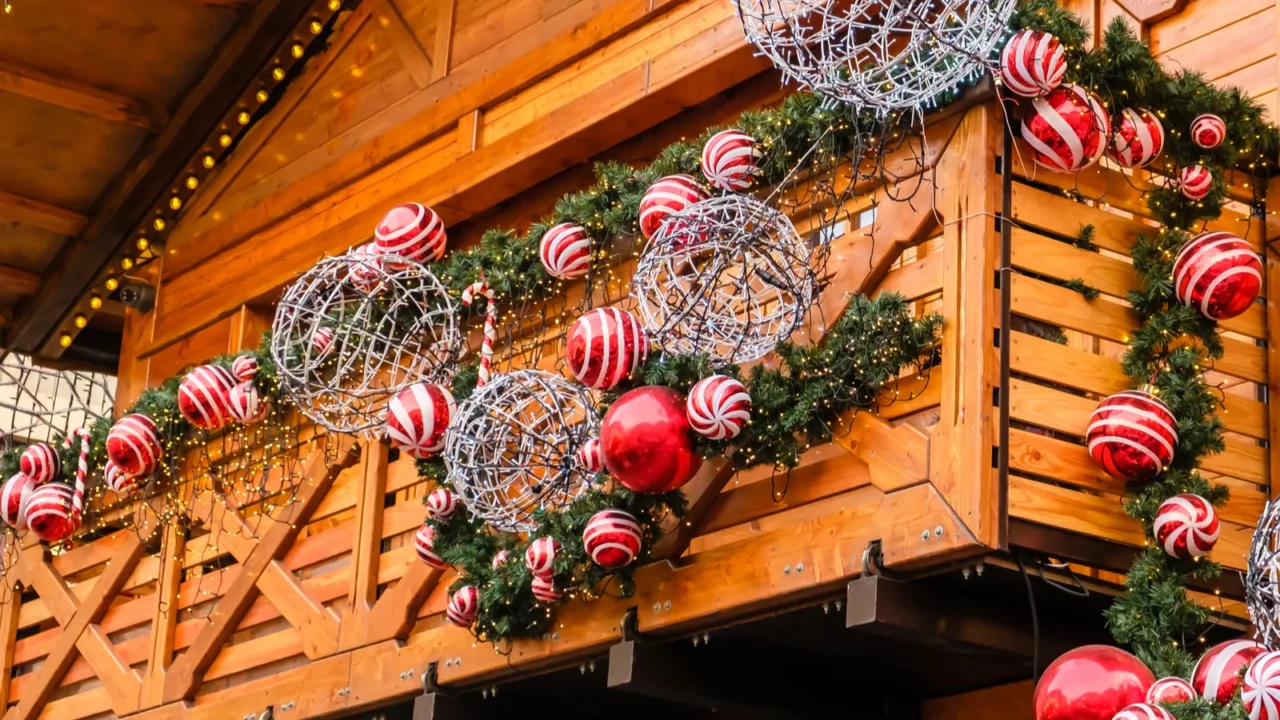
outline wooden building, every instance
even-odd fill
[[[901,402],[856,417],[849,433],[807,453],[778,501],[766,469],[732,475],[713,462],[687,487],[693,510],[659,561],[638,571],[636,596],[567,604],[551,634],[501,652],[443,621],[450,575],[416,562],[412,543],[427,489],[411,459],[376,443],[347,444],[332,465],[317,452],[287,521],[249,532],[244,516],[226,515],[221,536],[167,529],[155,553],[130,529],[91,538],[54,557],[32,540],[10,576],[20,588],[0,610],[0,705],[8,718],[224,718],[421,717],[720,715],[726,717],[1029,718],[1032,672],[1064,649],[1105,636],[1101,614],[1145,536],[1118,501],[1125,488],[1093,466],[1079,436],[1098,398],[1129,386],[1117,360],[1137,320],[1122,299],[1138,280],[1126,256],[1152,224],[1142,196],[1148,179],[1099,166],[1075,176],[1038,173],[1005,145],[1003,114],[988,85],[971,89],[962,103],[928,117],[924,139],[901,156],[899,183],[928,182],[933,203],[887,203],[870,187],[856,199],[871,220],[836,239],[822,306],[838,312],[849,294],[895,292],[944,319],[939,362],[926,382],[900,381]],[[118,374],[117,409],[191,364],[257,345],[283,287],[321,258],[365,241],[388,205],[410,199],[433,206],[450,226],[450,247],[469,246],[489,227],[522,227],[546,214],[558,196],[589,184],[594,161],[649,162],[664,145],[778,101],[790,90],[746,42],[731,0],[100,0],[17,0],[0,22],[0,325],[5,347],[69,366],[111,367]],[[1266,303],[1224,324],[1226,352],[1212,374],[1226,389],[1227,448],[1203,468],[1233,490],[1214,559],[1238,571],[1280,458],[1280,413],[1272,403],[1279,373],[1280,222],[1265,207],[1274,192],[1240,173],[1218,227],[1241,234],[1267,261]],[[1277,113],[1279,5],[1271,0],[1069,0],[1093,28],[1127,17],[1163,61],[1245,89]],[[1195,595],[1221,616],[1222,634],[1248,628],[1238,583],[1227,577]],[[118,285],[154,289],[150,310],[124,309]],[[1054,283],[1084,275],[1103,293],[1094,302]],[[1096,251],[1062,242],[1094,225]],[[1034,325],[1061,328],[1064,345],[1037,336]],[[1085,599],[1055,591],[1044,580],[1085,592]],[[1008,347],[997,342],[1003,317],[1009,324]]]

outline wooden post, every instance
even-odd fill
[[[179,590],[181,583],[186,537],[186,528],[176,522],[165,527],[161,547],[160,568],[157,590],[154,596],[156,603],[151,626],[151,648],[139,705],[144,708],[159,705],[162,700],[164,676],[172,660],[180,605]]]
[[[437,0],[440,4],[436,32],[436,39],[434,53],[432,59],[432,81],[439,81],[449,74],[452,58],[453,38],[456,13],[456,0]]]
[[[353,573],[348,598],[348,611],[341,624],[340,647],[344,649],[363,645],[368,633],[368,617],[377,599],[378,574],[381,552],[384,503],[388,457],[388,448],[385,442],[371,441],[365,444],[362,455],[361,473],[355,511],[356,524],[355,529],[356,535],[352,555]]]
[[[9,593],[9,597],[0,609],[0,710],[7,708],[10,695],[16,640],[23,588],[21,582],[11,582],[3,591]],[[17,542],[16,537],[10,536],[9,542]]]
[[[1265,215],[1260,218],[1255,217],[1251,227],[1251,235],[1255,232],[1262,238],[1264,260],[1267,330],[1267,396],[1270,480],[1269,495],[1273,500],[1280,496],[1280,481],[1275,480],[1280,468],[1280,238],[1267,238],[1267,225]],[[1280,180],[1275,180],[1268,187],[1268,196],[1280,197]]]

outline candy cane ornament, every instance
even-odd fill
[[[74,514],[78,517],[82,515],[84,502],[85,481],[88,471],[88,456],[90,452],[90,432],[83,428],[77,428],[68,433],[65,439],[66,447],[72,447],[77,436],[80,440],[80,452],[77,460],[72,507]]]
[[[464,306],[470,307],[477,297],[484,297],[488,301],[484,327],[484,336],[482,342],[480,364],[478,374],[477,388],[484,386],[490,380],[493,350],[493,346],[496,340],[496,304],[493,291],[482,277],[463,291],[461,301]]]

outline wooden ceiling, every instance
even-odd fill
[[[64,355],[58,340],[72,312],[137,223],[199,149],[245,84],[266,62],[312,2],[297,0],[12,0],[12,12],[0,15],[0,319],[1,347],[51,359]],[[66,358],[113,369],[124,312],[111,297],[66,352]]]

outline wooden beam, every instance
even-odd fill
[[[7,291],[17,295],[31,295],[39,289],[41,280],[39,275],[25,270],[4,265],[0,265],[0,286]]]
[[[449,74],[452,62],[453,37],[455,29],[456,11],[457,0],[439,0],[439,12],[437,20],[435,46],[433,55],[432,80],[437,81],[442,79]]]
[[[379,598],[367,615],[364,643],[369,644],[390,640],[404,640],[415,625],[419,610],[444,575],[444,570],[430,567],[417,560],[407,570],[397,583]]]
[[[1172,16],[1181,11],[1185,5],[1187,0],[1114,0],[1117,4],[1145,26]]]
[[[684,554],[693,538],[700,534],[710,510],[720,498],[722,490],[736,472],[732,457],[725,456],[707,460],[684,489],[688,502],[686,513],[677,526],[666,531],[652,552],[655,558],[675,560]]]
[[[44,229],[64,235],[76,236],[83,230],[88,219],[82,214],[33,199],[0,191],[0,220],[6,220]]]
[[[164,126],[168,119],[159,111],[148,108],[140,101],[69,79],[51,75],[6,61],[0,65],[0,90],[19,95],[110,121],[124,123],[152,131]]]
[[[407,24],[391,0],[374,0],[376,18],[395,54],[419,88],[425,87],[435,80],[435,75],[432,62],[418,42],[412,30]]]
[[[0,709],[7,708],[10,700],[19,616],[22,604],[22,595],[23,589],[20,583],[14,583],[5,589],[9,596],[4,604],[0,608]],[[15,536],[8,536],[7,542],[18,542]]]
[[[870,471],[872,485],[885,492],[889,492],[928,481],[929,473],[930,437],[914,426],[904,423],[895,427],[868,411],[855,411],[841,418],[840,427],[848,428],[847,432],[836,432],[832,441],[867,464]]]
[[[161,562],[151,626],[151,650],[139,702],[144,709],[162,703],[164,676],[173,658],[180,603],[179,590],[181,584],[183,564],[179,559],[184,556],[186,540],[186,528],[177,522],[165,527],[161,548]]]
[[[355,510],[356,532],[352,554],[353,576],[348,595],[348,611],[342,622],[340,643],[343,649],[362,645],[368,632],[368,617],[377,600],[378,574],[382,548],[382,531],[387,481],[388,447],[386,442],[370,441],[363,446],[359,483]]]

